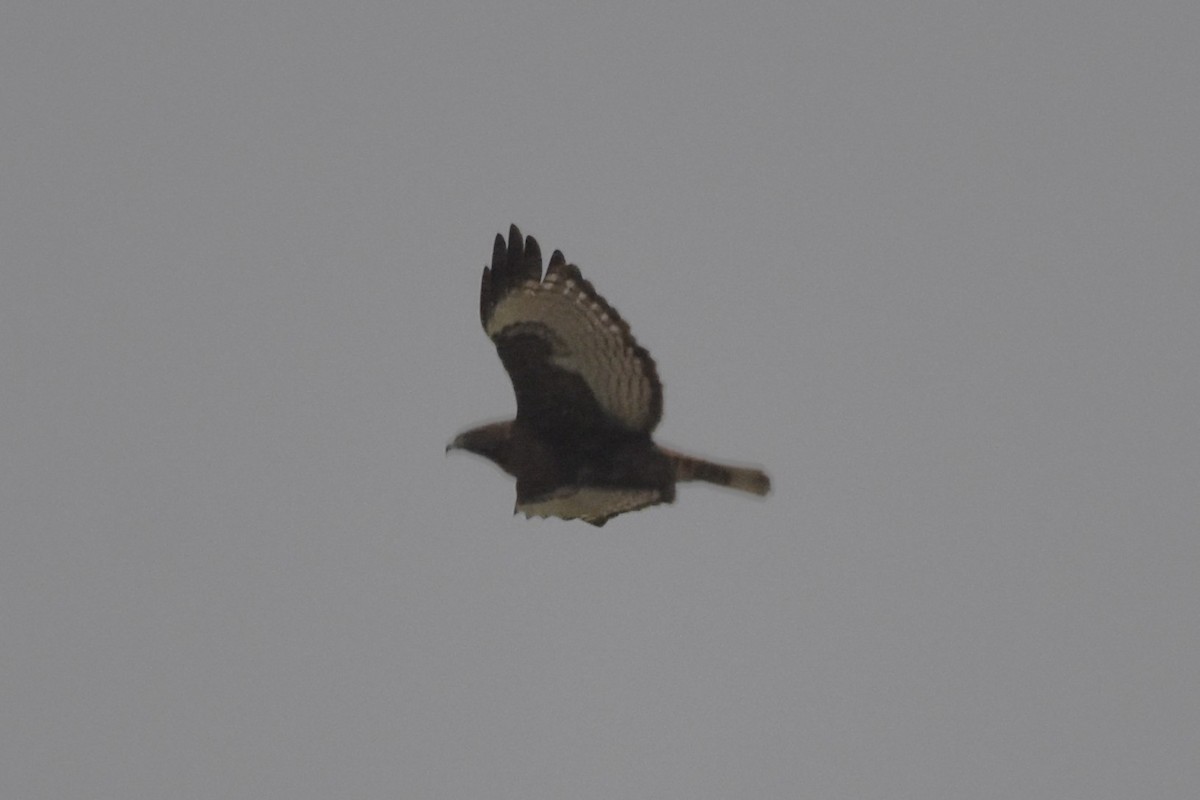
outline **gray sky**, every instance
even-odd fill
[[[0,796],[16,798],[1131,798],[1192,798],[1200,794],[1200,269],[1200,13],[1194,3],[837,3],[659,3],[653,11],[527,3],[5,3],[0,21]],[[513,483],[484,461],[442,452],[459,429],[513,412],[512,389],[478,323],[478,281],[495,233],[513,222],[578,264],[656,357],[667,391],[660,440],[698,453],[766,465],[776,488],[767,501],[686,485],[674,505],[622,517],[604,527],[512,517]]]

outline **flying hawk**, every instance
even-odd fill
[[[717,464],[656,446],[650,435],[662,416],[662,388],[652,356],[635,341],[628,326],[558,250],[553,253],[543,278],[540,248],[532,236],[524,238],[513,224],[507,242],[497,233],[491,266],[483,269],[480,303],[482,326],[494,343],[516,393],[516,419],[474,427],[457,436],[447,448],[467,450],[490,459],[516,479],[516,511],[532,516],[581,519],[598,527],[620,513],[674,501],[676,482],[700,480],[764,496],[769,490],[769,479],[761,470]]]

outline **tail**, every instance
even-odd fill
[[[662,448],[674,467],[676,481],[702,481],[747,492],[764,497],[770,490],[770,479],[763,471],[752,468],[718,464]]]

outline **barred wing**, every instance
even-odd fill
[[[481,290],[481,318],[485,331],[492,338],[513,383],[517,401],[517,419],[542,430],[565,434],[615,425],[628,431],[650,433],[659,422],[662,412],[662,389],[653,359],[634,339],[628,326],[558,250],[552,255],[543,280],[540,249],[533,236],[523,239],[516,225],[511,226],[507,243],[501,235],[496,236],[492,264],[483,271]]]

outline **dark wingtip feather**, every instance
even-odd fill
[[[511,224],[508,239],[508,255],[511,260],[519,260],[523,254],[523,245],[521,232],[515,224]]]
[[[539,245],[533,237],[523,237],[518,227],[514,223],[510,227],[507,242],[502,234],[497,234],[494,243],[490,275],[485,277],[481,284],[481,319],[485,327],[494,308],[506,294],[517,289],[526,281],[541,281],[542,261]]]
[[[494,267],[506,261],[507,254],[505,241],[502,235],[498,233],[494,241],[492,261],[492,266]]]
[[[486,328],[486,321],[492,307],[491,270],[486,265],[483,269],[481,280],[480,303],[480,312],[481,320]]]
[[[547,269],[547,275],[553,274],[562,280],[573,280],[579,283],[583,283],[583,279],[580,271],[576,265],[567,263],[561,251],[556,250],[552,256]],[[595,294],[589,285],[588,292]]]

